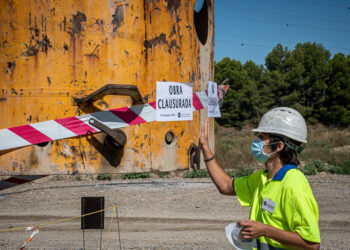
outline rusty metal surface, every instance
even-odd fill
[[[203,46],[196,36],[193,17],[195,1],[159,0],[102,1],[86,0],[53,0],[49,1],[5,0],[0,2],[0,80],[0,129],[86,113],[131,105],[132,100],[125,96],[106,96],[83,108],[75,104],[73,97],[81,98],[108,84],[137,85],[142,97],[152,101],[156,99],[156,81],[195,82],[194,91],[206,88],[206,82],[213,79],[213,0],[208,0],[209,20],[208,40]],[[122,151],[107,149],[103,142],[106,134],[101,134],[56,141],[41,146],[30,146],[14,150],[0,152],[0,175],[31,174],[115,173],[128,172],[165,171],[189,168],[191,145],[197,145],[201,119],[205,119],[205,113],[195,112],[193,121],[179,122],[156,122],[134,126],[123,129],[127,137],[127,143]],[[174,134],[174,141],[168,145],[165,141],[165,134],[170,131]]]

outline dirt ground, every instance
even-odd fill
[[[156,178],[133,180],[98,181],[89,176],[85,176],[80,180],[76,180],[74,176],[51,176],[6,190],[0,191],[0,229],[23,227],[32,224],[40,224],[81,215],[81,196],[105,196],[105,208],[118,204],[119,224],[122,249],[232,249],[224,233],[224,227],[231,222],[248,217],[249,209],[240,206],[236,198],[220,195],[210,179],[184,179],[175,175],[170,178]],[[319,206],[320,214],[320,225],[322,241],[321,249],[350,249],[350,176],[341,176],[326,174],[320,174],[316,176],[308,177]],[[70,221],[41,227],[38,236],[30,243],[26,249],[83,249],[83,233],[80,229],[80,218]],[[109,210],[105,214],[105,228],[102,232],[102,241],[98,230],[86,230],[84,233],[86,249],[99,249],[102,242],[102,249],[120,249],[118,237],[118,225],[115,216],[109,233],[109,226],[113,211]],[[29,234],[22,231],[0,232],[0,249],[19,249]]]

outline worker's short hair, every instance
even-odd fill
[[[279,157],[283,164],[288,164],[299,165],[299,163],[300,163],[298,159],[296,150],[291,147],[286,143],[286,139],[293,144],[298,147],[302,147],[299,145],[302,143],[289,139],[291,138],[285,138],[282,136],[273,134],[269,134],[270,143],[274,142],[278,142],[280,141],[284,143],[284,147],[282,151],[279,152]],[[279,144],[274,144],[270,145],[272,152],[276,150],[278,145]]]

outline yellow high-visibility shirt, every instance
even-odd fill
[[[314,197],[310,186],[306,178],[302,172],[297,169],[295,165],[285,164],[273,178],[267,181],[268,174],[266,169],[258,171],[250,175],[235,179],[234,184],[236,194],[241,205],[251,207],[250,212],[249,219],[267,224],[284,231],[297,232],[303,239],[311,242],[320,243],[320,234],[318,224],[319,212],[317,203]],[[271,247],[286,249],[289,249],[280,243],[264,236],[257,238],[257,249],[271,249]]]

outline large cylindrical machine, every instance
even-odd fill
[[[194,82],[194,92],[208,88],[206,83],[214,77],[213,45],[214,37],[213,13],[214,0],[205,0],[198,10],[195,10],[195,0],[116,0],[55,0],[45,1],[9,0],[0,2],[0,43],[1,57],[0,129],[50,120],[132,105],[134,96],[121,94],[117,90],[87,103],[76,101],[97,91],[107,84],[124,85],[137,88],[144,102],[156,101],[156,81]],[[198,164],[198,141],[200,126],[206,116],[206,111],[198,111],[193,113],[193,121],[169,122],[154,122],[122,128],[118,133],[125,145],[118,145],[105,133],[82,136],[9,150],[0,151],[0,175],[32,174],[113,173],[159,171],[169,171],[194,167]],[[213,123],[210,124],[211,142],[213,146]]]

